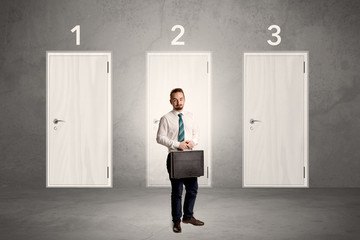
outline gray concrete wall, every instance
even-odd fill
[[[360,187],[360,71],[358,66],[360,61],[360,1],[317,0],[299,1],[265,1],[240,0],[236,1],[173,1],[109,1],[1,0],[0,13],[0,187],[45,188],[46,166],[46,50],[53,50],[111,50],[113,54],[114,187],[143,187],[146,183],[146,81],[146,51],[212,51],[212,143],[213,187],[240,187],[242,183],[242,166],[241,162],[242,144],[242,52],[255,51],[285,51],[308,50],[310,67],[309,82],[309,155],[311,187]],[[282,43],[274,48],[265,41],[271,37],[267,28],[273,24],[281,26]],[[170,31],[174,24],[183,24],[186,32],[182,39],[186,46],[171,46],[170,42],[177,34]],[[77,24],[81,24],[81,46],[75,46],[75,34],[69,31]]]

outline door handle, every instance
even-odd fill
[[[262,122],[260,120],[250,119],[250,124],[254,124],[256,122]]]
[[[56,118],[53,120],[54,125],[55,124],[57,124],[59,122],[66,122],[64,120],[60,120]]]

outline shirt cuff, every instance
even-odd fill
[[[173,148],[175,149],[179,148],[180,142],[176,141],[173,143]]]

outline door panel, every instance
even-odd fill
[[[47,187],[108,187],[112,186],[111,175],[111,151],[112,147],[111,132],[111,77],[108,70],[111,57],[110,53],[58,53],[47,52],[47,87],[48,91],[47,100],[48,107],[47,120]],[[54,119],[62,120],[55,124]]]
[[[156,141],[156,135],[160,118],[173,109],[169,102],[170,96],[170,92],[173,88],[180,87],[184,90],[186,101],[184,109],[193,113],[199,125],[200,131],[200,138],[198,146],[194,149],[199,149],[204,150],[204,156],[205,176],[198,179],[199,185],[206,186],[210,186],[210,180],[207,167],[210,167],[210,75],[210,53],[148,53],[148,145],[148,186],[170,186],[169,177],[166,168],[166,159],[168,152],[166,147],[158,144]]]
[[[308,185],[307,170],[307,78],[304,68],[307,58],[307,53],[244,53],[244,129],[243,186],[248,187],[304,187]]]

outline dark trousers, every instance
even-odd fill
[[[187,178],[175,179],[170,177],[170,154],[168,154],[167,161],[167,168],[172,187],[171,196],[172,222],[176,222],[181,220],[182,210],[182,199],[183,185],[185,185],[186,192],[185,197],[183,211],[184,209],[184,214],[183,219],[191,219],[193,216],[193,211],[197,194],[198,186],[197,177]]]

